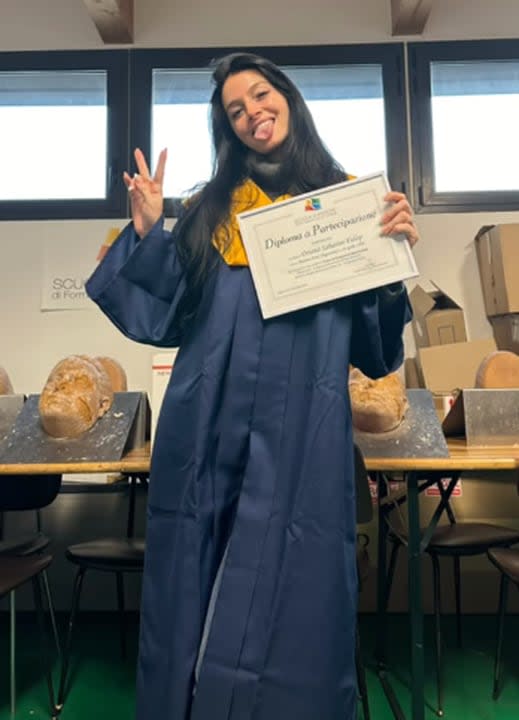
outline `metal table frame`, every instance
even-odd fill
[[[387,539],[388,527],[386,518],[389,506],[385,475],[400,474],[406,485],[404,494],[399,497],[398,502],[405,502],[407,510],[408,536],[408,603],[410,622],[411,720],[425,720],[425,685],[423,630],[422,566],[422,555],[443,512],[451,512],[448,503],[457,481],[463,471],[482,472],[515,471],[517,480],[519,465],[519,447],[468,447],[463,439],[449,440],[449,458],[366,458],[367,469],[376,478],[379,495],[378,514],[377,623],[378,632],[376,654],[377,672],[396,720],[404,720],[405,716],[390,683],[385,655],[386,611],[387,604],[386,589]],[[439,478],[449,478],[449,483],[441,493],[439,503],[423,535],[420,527],[419,496],[426,488],[438,483]]]

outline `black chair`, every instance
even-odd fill
[[[373,510],[368,475],[362,454],[359,448],[355,443],[354,451],[356,494],[356,519],[357,525],[369,524],[373,517]],[[365,669],[362,659],[359,628],[357,622],[355,659],[358,691],[362,706],[364,720],[370,720],[370,712]],[[368,536],[361,532],[357,533],[357,568],[359,587],[360,592],[369,575],[370,563],[367,547],[369,542]]]
[[[492,548],[506,548],[519,542],[519,530],[491,524],[472,522],[457,522],[449,500],[449,493],[443,485],[440,477],[435,482],[441,497],[443,506],[449,522],[443,525],[437,525],[433,531],[425,551],[431,558],[433,573],[433,599],[435,622],[435,641],[437,688],[437,716],[443,716],[443,676],[442,663],[441,600],[440,557],[450,557],[453,561],[458,647],[462,647],[461,604],[461,577],[460,564],[461,558],[486,554]],[[392,546],[387,578],[386,609],[388,604],[399,550],[402,546],[407,544],[407,534],[403,523],[393,522],[390,517],[398,506],[396,503],[386,517],[389,527],[388,538]],[[454,478],[450,484],[450,491],[454,486]]]
[[[40,510],[49,505],[56,497],[61,487],[61,474],[41,475],[10,474],[0,476],[0,539],[0,559],[7,558],[28,558],[40,555],[50,545],[50,539],[42,531],[41,515]],[[6,513],[20,511],[35,511],[35,530],[8,538],[4,538]],[[47,573],[46,566],[41,569],[41,577],[43,584],[57,650],[60,654],[60,645],[53,605]],[[11,604],[12,621],[14,624],[14,603]]]
[[[499,598],[498,615],[497,636],[495,658],[493,692],[493,699],[497,700],[501,691],[501,660],[503,640],[504,624],[509,584],[511,580],[519,589],[519,548],[501,548],[488,551],[488,557],[501,573]]]
[[[34,602],[41,634],[41,644],[43,651],[44,668],[46,676],[52,719],[56,717],[51,664],[48,654],[41,595],[40,579],[52,560],[52,556],[36,554],[23,557],[9,556],[0,557],[0,597],[9,596],[11,634],[10,632],[10,704],[11,716],[15,715],[16,707],[15,636],[15,592],[18,587],[31,580],[33,586]]]
[[[121,655],[124,659],[126,652],[126,635],[124,585],[124,573],[142,573],[144,562],[145,541],[141,538],[134,538],[134,523],[137,480],[147,481],[147,476],[136,475],[129,478],[129,505],[126,537],[108,537],[69,546],[66,551],[66,558],[78,567],[74,584],[68,625],[67,640],[64,648],[57,704],[58,712],[62,709],[66,696],[73,631],[79,607],[82,586],[85,575],[88,570],[113,573],[116,580],[117,602],[120,624]]]

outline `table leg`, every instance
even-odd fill
[[[387,609],[387,542],[388,528],[385,515],[387,511],[383,502],[388,493],[383,473],[376,473],[378,505],[378,532],[377,555],[377,635],[375,655],[378,676],[395,720],[405,720],[405,716],[389,680],[386,665],[387,633],[388,616]]]
[[[424,683],[424,655],[423,632],[423,613],[421,575],[421,538],[419,508],[419,500],[418,477],[417,473],[411,472],[407,475],[408,504],[408,599],[410,619],[411,638],[411,704],[413,720],[424,720],[425,714]]]
[[[127,538],[134,538],[135,507],[136,499],[136,490],[137,476],[133,473],[128,474],[129,486],[129,498],[128,507],[127,530]]]
[[[378,502],[378,526],[377,549],[377,633],[375,657],[379,668],[384,668],[386,664],[387,626],[387,579],[386,575],[387,555],[387,538],[388,532],[382,500],[387,496],[387,490],[382,473],[376,473],[377,492]]]
[[[134,538],[135,512],[136,502],[137,482],[146,483],[148,479],[148,473],[134,473],[130,472],[125,474],[129,483],[129,499],[128,508],[127,531],[127,538]]]

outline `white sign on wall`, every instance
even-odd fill
[[[93,308],[92,302],[88,297],[85,290],[85,283],[95,268],[100,257],[100,249],[104,240],[94,233],[86,241],[83,237],[79,246],[74,237],[67,238],[59,237],[45,237],[43,241],[43,261],[41,303],[40,311],[71,310]]]

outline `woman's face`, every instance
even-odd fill
[[[254,151],[261,154],[268,154],[280,147],[288,136],[290,123],[290,112],[286,99],[262,74],[255,70],[245,70],[229,76],[225,81],[222,90],[222,103],[232,128],[241,142]]]

